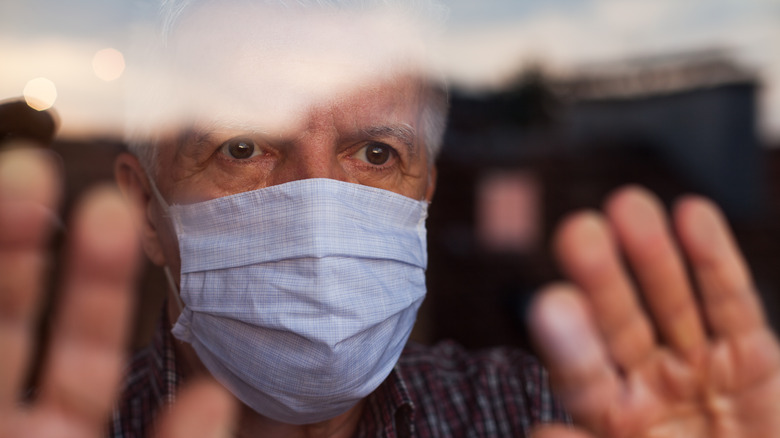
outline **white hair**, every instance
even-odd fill
[[[364,11],[387,10],[399,12],[405,19],[422,21],[430,29],[440,29],[446,19],[448,8],[435,0],[163,0],[160,6],[159,43],[164,51],[184,16],[201,4],[213,4],[242,2],[286,8],[302,8],[341,11]],[[431,75],[424,73],[422,78],[425,88],[420,119],[420,139],[424,142],[429,159],[429,163],[433,163],[441,148],[449,103],[445,85],[441,74]],[[148,121],[139,123],[137,119],[128,123],[127,140],[130,151],[136,155],[147,170],[153,175],[157,174],[158,145],[160,141],[158,129],[149,126]],[[165,97],[153,92],[154,86],[143,83],[145,97],[134,96],[143,106],[162,104]],[[135,109],[142,112],[147,111],[142,105]]]

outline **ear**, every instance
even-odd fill
[[[156,265],[163,266],[167,264],[158,230],[158,222],[154,219],[159,216],[154,213],[159,209],[152,194],[147,174],[136,157],[129,153],[122,153],[116,159],[114,168],[115,178],[120,190],[128,201],[137,207],[143,214],[139,216],[140,221],[138,225],[140,232],[142,246],[148,258]]]
[[[428,183],[425,196],[425,200],[430,203],[431,202],[435,192],[437,180],[437,169],[435,165],[431,165],[428,174]]]

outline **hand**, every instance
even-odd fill
[[[780,350],[776,339],[766,323],[747,269],[720,212],[710,201],[692,196],[679,201],[674,212],[674,226],[681,249],[676,244],[661,205],[652,195],[637,187],[619,190],[606,204],[606,217],[593,212],[578,213],[564,222],[557,234],[555,248],[563,268],[574,284],[555,284],[544,290],[531,309],[530,324],[541,355],[548,367],[554,389],[580,429],[569,429],[558,426],[539,428],[534,438],[605,437],[780,437]],[[622,263],[621,250],[635,275],[631,278]],[[689,263],[692,280],[688,278],[685,261]]]
[[[132,312],[133,287],[138,261],[138,248],[133,215],[114,188],[104,187],[91,191],[76,210],[69,234],[69,247],[64,259],[67,264],[60,291],[61,306],[52,324],[51,347],[47,353],[35,399],[24,405],[19,400],[33,351],[34,327],[44,282],[43,274],[47,260],[46,247],[58,200],[58,183],[52,157],[41,151],[29,149],[0,153],[0,352],[0,438],[47,437],[97,437],[105,434],[107,422],[122,381],[129,324]],[[233,409],[230,397],[216,383],[196,383],[184,393],[159,426],[160,438],[201,437],[216,436],[230,424]]]

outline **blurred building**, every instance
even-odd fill
[[[626,184],[641,184],[656,192],[669,207],[680,194],[695,192],[711,197],[726,211],[750,262],[776,327],[780,305],[777,300],[780,256],[780,228],[775,224],[779,211],[774,168],[780,165],[772,149],[761,147],[756,132],[757,77],[717,51],[640,60],[588,69],[572,79],[550,81],[539,69],[524,73],[510,89],[499,93],[478,95],[453,92],[451,113],[429,225],[430,247],[429,298],[424,311],[429,320],[426,331],[431,340],[454,336],[471,347],[498,344],[526,344],[522,320],[525,304],[541,284],[560,277],[549,251],[549,243],[556,224],[570,211],[581,208],[598,208],[611,190]]]
[[[611,145],[624,149],[643,148],[665,162],[672,172],[683,176],[695,189],[712,197],[733,217],[747,217],[757,213],[763,196],[758,162],[761,152],[757,135],[757,80],[752,73],[732,62],[719,52],[700,52],[693,54],[641,60],[592,71],[565,84],[566,93],[574,100],[567,112],[566,129],[571,145],[591,149]]]

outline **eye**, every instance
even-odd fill
[[[251,158],[261,153],[261,149],[251,139],[243,138],[234,138],[223,143],[220,149],[221,153],[235,159],[243,160]]]
[[[377,166],[385,164],[391,159],[394,153],[394,149],[390,146],[382,143],[369,143],[369,144],[360,149],[354,156],[354,157],[373,165],[377,165]]]

